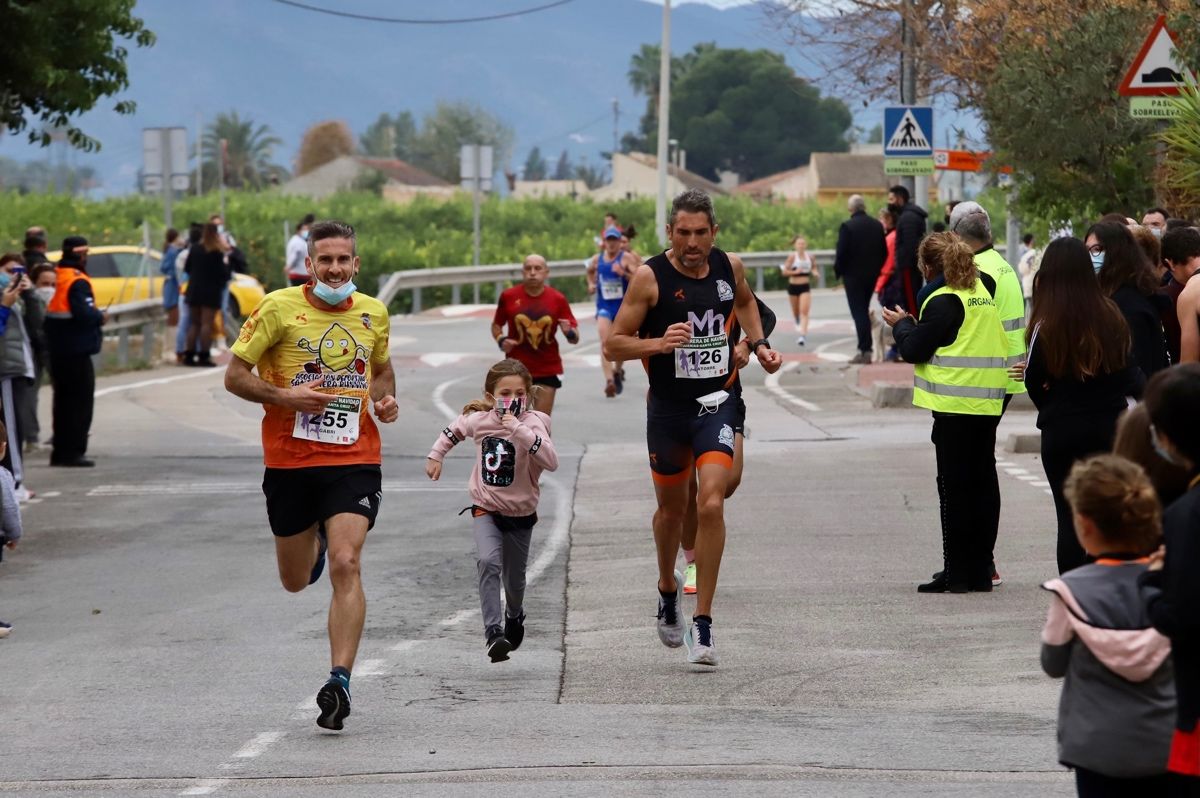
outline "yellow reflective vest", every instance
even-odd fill
[[[1008,343],[1007,354],[1009,367],[1026,360],[1025,323],[1025,307],[1023,291],[1020,278],[1004,258],[992,246],[975,255],[974,261],[979,271],[992,277],[996,284],[995,298],[1000,318]],[[1026,388],[1023,382],[1009,379],[1005,389],[1009,394],[1026,393]]]
[[[944,286],[933,292],[922,305],[921,312],[935,297],[950,294],[961,300],[964,310],[964,320],[953,343],[938,349],[929,362],[915,365],[913,405],[939,412],[972,415],[998,416],[1002,414],[1007,385],[1008,341],[1001,323],[996,301],[990,296],[982,281],[977,278],[974,287],[967,291]]]

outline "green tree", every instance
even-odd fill
[[[420,131],[414,138],[410,162],[452,183],[460,182],[460,146],[467,144],[491,145],[494,149],[494,164],[505,164],[509,159],[514,138],[513,129],[478,105],[466,102],[439,103],[432,113],[424,118]]]
[[[41,126],[28,132],[30,141],[45,146],[51,142],[51,129],[61,129],[72,146],[87,151],[99,150],[100,143],[70,123],[70,118],[93,108],[102,97],[110,97],[128,87],[127,49],[114,39],[132,40],[137,47],[150,47],[156,39],[140,18],[132,16],[135,0],[56,0],[52,3],[35,3],[19,0],[0,0],[0,17],[3,21],[4,43],[0,57],[0,128],[15,134],[24,130],[32,120]],[[134,102],[126,100],[114,104],[114,110],[121,115],[134,113]]]
[[[283,179],[287,176],[286,170],[272,162],[273,150],[283,142],[273,135],[266,124],[256,126],[251,119],[240,117],[236,110],[231,112],[218,114],[202,137],[202,155],[204,174],[204,186],[215,186],[218,181],[218,164],[222,154],[221,141],[225,139],[225,186],[237,188],[260,188]]]
[[[558,180],[570,180],[574,175],[574,170],[570,162],[568,152],[564,149],[561,153],[556,165],[553,175],[553,179]]]
[[[355,147],[353,135],[344,122],[333,120],[316,123],[308,129],[303,136],[296,164],[296,175],[303,175],[342,156],[352,154]]]
[[[622,137],[621,148],[623,152],[637,151],[654,152],[657,139],[657,117],[659,97],[660,59],[661,47],[656,44],[643,44],[632,57],[627,77],[635,95],[646,95],[647,103],[636,133],[627,133]],[[698,43],[691,51],[681,56],[671,56],[671,85],[675,86],[703,54],[718,50],[715,42]]]
[[[574,179],[583,181],[589,189],[597,188],[605,184],[605,170],[603,166],[598,166],[588,163],[581,163],[575,167]]]
[[[1179,113],[1157,137],[1167,146],[1160,176],[1160,189],[1168,206],[1180,217],[1193,218],[1200,209],[1200,85],[1188,74],[1179,97],[1173,101]]]
[[[384,113],[359,137],[360,150],[367,156],[379,158],[397,158],[407,161],[412,160],[417,128],[413,113],[403,110],[394,117]]]
[[[1148,207],[1153,202],[1153,123],[1130,118],[1126,104],[1118,100],[1115,91],[1144,32],[1130,23],[1128,14],[1120,8],[1102,8],[1064,20],[1045,47],[1006,50],[1006,57],[979,88],[977,103],[999,163],[1013,164],[1018,192],[1018,210],[1024,218],[1071,219],[1093,218],[1103,212],[1121,210],[1128,213]]]
[[[540,148],[536,146],[530,150],[525,163],[523,171],[523,180],[536,181],[544,180],[546,176],[548,165],[540,152]]]
[[[700,52],[671,94],[671,132],[687,152],[688,168],[715,180],[718,170],[731,170],[747,181],[806,163],[813,151],[846,151],[846,133],[852,121],[849,109],[838,99],[821,97],[817,89],[796,75],[779,54],[764,50],[714,49]]]

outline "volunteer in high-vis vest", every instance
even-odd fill
[[[999,512],[999,487],[995,464],[996,420],[1003,411],[1006,393],[1008,345],[995,300],[996,282],[976,268],[971,247],[952,233],[934,233],[922,241],[918,259],[929,290],[919,310],[919,321],[898,308],[882,310],[886,322],[892,326],[899,351],[905,361],[915,363],[914,404],[932,411],[943,544],[943,570],[917,589],[924,593],[992,591],[991,530]]]
[[[50,368],[53,391],[53,440],[50,466],[91,467],[95,463],[86,457],[94,404],[95,379],[92,356],[100,352],[102,343],[101,329],[107,318],[103,310],[96,308],[91,282],[86,272],[88,241],[81,236],[70,236],[63,240],[61,257],[56,269],[56,292],[48,304],[44,327],[50,358]]]

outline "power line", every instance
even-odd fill
[[[417,19],[382,17],[338,11],[307,4],[293,0],[273,0],[273,2],[309,11],[345,18],[367,21],[399,24],[422,25],[438,25],[461,24],[491,21],[527,15],[567,4],[575,0],[557,0],[536,7],[484,16],[461,18],[437,19]]]
[[[582,124],[576,125],[560,133],[540,140],[529,145],[530,148],[542,146],[544,144],[548,144],[571,134],[584,131],[609,118],[611,111],[607,111],[594,119]]]

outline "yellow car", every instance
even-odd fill
[[[86,271],[91,279],[97,307],[102,309],[115,305],[162,296],[164,277],[160,270],[162,252],[138,246],[94,246],[89,248]],[[229,305],[223,313],[238,323],[232,327],[236,330],[242,318],[248,315],[265,296],[264,287],[255,277],[235,272],[230,285]],[[56,264],[61,257],[61,251],[47,252],[47,258]]]

